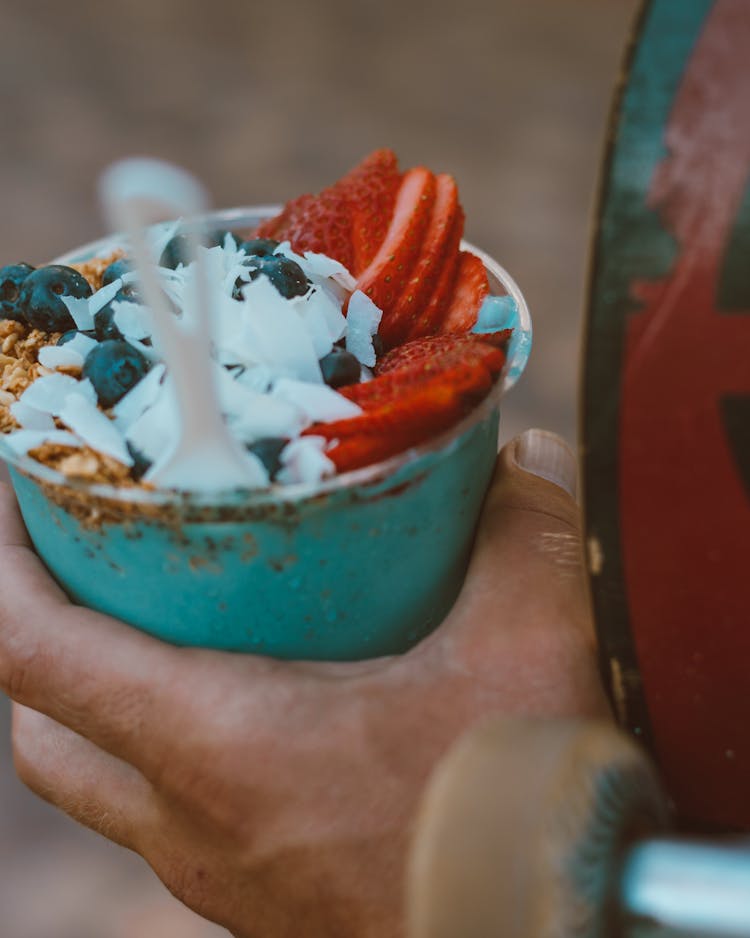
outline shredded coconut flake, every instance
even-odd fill
[[[44,431],[51,430],[55,428],[54,420],[50,414],[36,409],[32,407],[20,400],[11,405],[10,410],[13,416],[24,429],[39,431]]]
[[[371,367],[375,365],[376,359],[372,338],[377,332],[383,313],[366,294],[358,290],[351,295],[347,313],[347,324],[346,349],[357,358],[361,364]]]
[[[23,429],[7,434],[3,440],[16,455],[23,455],[47,442],[65,446],[80,447],[81,443],[80,439],[70,432],[58,429],[46,430],[40,430]]]
[[[94,325],[93,314],[90,309],[88,298],[77,298],[69,296],[61,296],[60,298],[68,310],[75,323],[76,327],[80,330],[92,330]]]
[[[71,343],[67,343],[62,346],[45,346],[40,349],[38,355],[39,362],[46,368],[55,369],[61,367],[65,367],[82,368],[84,361],[84,356],[74,349],[69,347]]]
[[[346,419],[358,416],[362,413],[361,408],[325,384],[314,385],[282,377],[273,386],[272,395],[297,407],[306,415],[310,423]]]
[[[115,325],[126,339],[144,340],[151,337],[153,327],[151,314],[148,308],[140,304],[128,301],[115,301],[113,305],[113,316]]]
[[[315,483],[334,475],[336,471],[335,464],[323,453],[328,441],[324,437],[306,436],[290,442],[281,453],[282,468],[277,476],[278,481],[285,484],[302,483]]]
[[[81,393],[69,393],[59,414],[60,419],[78,436],[87,444],[96,450],[112,457],[129,467],[133,462],[122,437],[111,420]]]

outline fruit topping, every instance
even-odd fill
[[[19,301],[25,320],[33,327],[46,332],[59,332],[74,328],[76,324],[64,300],[65,298],[82,299],[91,296],[92,290],[86,279],[74,269],[63,265],[50,265],[36,270],[29,274],[22,285]]]
[[[132,266],[130,261],[126,258],[122,257],[108,265],[103,272],[101,285],[106,286],[118,279],[120,279],[126,274],[132,272]]]
[[[347,198],[351,215],[351,231],[353,255],[352,272],[357,275],[366,269],[374,258],[384,239],[388,229],[401,179],[396,156],[391,150],[381,149],[371,154],[345,176],[338,185]]]
[[[25,318],[20,302],[21,287],[29,275],[33,272],[35,268],[25,263],[21,263],[7,266],[0,269],[0,314],[1,318],[24,322]]]
[[[115,404],[132,388],[138,383],[148,370],[149,364],[144,355],[127,342],[120,340],[107,340],[96,345],[87,355],[83,367],[83,377],[89,379],[95,390],[99,404],[104,408],[108,408]]]
[[[454,425],[482,400],[503,367],[508,333],[497,333],[489,336],[475,334],[431,337],[408,343],[386,356],[372,381],[343,388],[341,393],[362,408],[364,413],[356,417],[315,425],[304,432],[337,441],[327,454],[339,471],[352,470],[389,457],[421,443]]]
[[[434,174],[421,166],[406,172],[398,192],[392,218],[384,240],[371,263],[358,278],[357,287],[368,296],[384,313],[380,328],[380,334],[387,348],[395,346],[401,338],[401,323],[391,317],[394,305],[406,287],[419,255],[432,214],[436,198],[436,180]]]
[[[247,445],[247,450],[252,453],[260,460],[267,472],[270,480],[273,481],[282,468],[281,453],[290,441],[288,438],[270,437],[259,439]]]
[[[254,280],[261,274],[265,275],[283,297],[289,299],[295,296],[303,296],[308,292],[310,285],[306,275],[300,266],[293,260],[280,254],[273,254],[262,256],[252,256],[247,258],[246,265],[248,267],[247,276],[249,280]],[[239,298],[236,293],[241,293],[242,283],[242,277],[239,277],[239,284],[235,284],[235,298]]]
[[[439,330],[444,333],[457,333],[471,331],[477,320],[479,310],[484,300],[489,294],[489,286],[485,269],[481,259],[471,253],[463,251],[458,256],[457,274]]]
[[[273,255],[276,248],[279,246],[280,242],[269,238],[254,238],[240,243],[238,249],[245,252],[248,256],[253,255],[259,257]]]
[[[325,254],[337,260],[355,275],[364,270],[375,256],[386,234],[400,181],[397,159],[391,150],[377,150],[335,184],[315,196],[307,194],[288,202],[281,214],[261,224],[256,231],[257,236],[289,241],[296,252],[310,251]]]
[[[360,380],[361,368],[359,360],[351,353],[338,347],[334,347],[331,352],[322,358],[319,363],[324,382],[333,389],[356,383]]]
[[[307,194],[288,202],[281,213],[258,227],[256,236],[290,241],[294,250],[325,253],[343,263],[357,279],[357,288],[367,294],[384,313],[379,333],[386,349],[408,340],[442,332],[466,331],[471,328],[490,285],[480,259],[459,249],[465,222],[454,179],[445,173],[436,176],[421,166],[400,175],[395,155],[389,150],[377,150],[335,184],[316,196]]]
[[[335,473],[364,467],[419,445],[454,426],[486,397],[502,370],[510,331],[519,314],[512,297],[489,297],[489,284],[482,259],[460,248],[465,219],[453,178],[418,166],[402,174],[391,150],[378,150],[320,195],[301,195],[244,240],[218,231],[206,238],[212,323],[208,352],[223,419],[236,441],[257,459],[259,478],[280,484],[316,482]],[[16,453],[30,452],[43,441],[70,448],[84,447],[117,460],[131,481],[139,481],[171,451],[179,421],[171,371],[156,329],[159,311],[150,311],[139,294],[130,260],[120,251],[81,267],[97,291],[74,268],[57,265],[37,269],[21,263],[0,269],[0,301],[4,318],[18,319],[53,335],[27,355],[29,380],[11,407],[14,428],[6,439]],[[191,322],[196,303],[196,265],[191,261],[185,226],[175,223],[153,230],[152,248],[161,261],[157,276],[166,304],[178,318]],[[8,325],[14,333],[39,334]],[[31,376],[31,367],[51,373]]]
[[[408,280],[397,299],[390,305],[384,323],[392,345],[410,336],[415,338],[433,332],[439,312],[438,304],[433,304],[426,313],[427,302],[436,291],[443,266],[443,260],[456,255],[458,251],[458,237],[463,225],[462,211],[459,207],[456,183],[450,175],[442,174],[436,177],[436,195],[419,253]]]
[[[102,341],[113,339],[123,339],[123,335],[116,325],[114,319],[115,313],[114,300],[108,303],[94,314],[94,329],[97,340]]]
[[[189,264],[190,240],[184,233],[176,233],[168,242],[164,248],[159,260],[159,265],[169,269],[176,269],[181,265]],[[223,244],[226,234],[223,230],[210,233],[203,239],[203,243],[210,247]]]

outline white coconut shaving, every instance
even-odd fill
[[[55,429],[55,423],[53,417],[48,413],[39,410],[26,404],[22,401],[18,400],[11,405],[10,410],[12,415],[16,419],[23,429],[38,431],[45,431]]]
[[[94,321],[90,306],[90,298],[77,298],[70,296],[62,295],[60,298],[68,310],[75,324],[76,328],[82,331],[94,329]]]
[[[59,414],[60,419],[79,437],[90,447],[115,459],[128,466],[133,465],[133,460],[121,435],[111,420],[103,413],[83,394],[75,392],[68,394]]]
[[[362,412],[361,408],[325,384],[316,385],[281,377],[275,382],[271,393],[273,398],[277,398],[293,405],[303,412],[310,423],[348,419],[359,416]]]
[[[115,301],[112,307],[114,324],[125,339],[129,340],[133,339],[139,341],[151,338],[153,330],[153,321],[151,313],[147,307],[135,302],[127,301]]]
[[[17,456],[27,455],[28,451],[39,447],[46,443],[58,444],[64,446],[81,447],[81,440],[70,432],[58,429],[42,430],[21,429],[9,434],[5,437],[4,442]]]
[[[53,416],[59,416],[69,394],[74,393],[80,393],[87,397],[92,403],[96,403],[96,393],[89,380],[80,381],[70,376],[58,373],[39,377],[24,391],[19,400],[26,405]]]
[[[373,337],[377,332],[383,313],[368,296],[361,291],[357,290],[351,295],[347,313],[346,349],[357,358],[362,365],[373,367],[376,362],[376,355],[373,344]]]
[[[63,367],[71,367],[82,368],[86,356],[73,349],[69,348],[69,343],[59,346],[45,346],[39,349],[38,360],[44,367],[51,369],[55,369]]]
[[[277,480],[283,484],[306,483],[312,484],[335,475],[336,469],[335,464],[326,456],[324,451],[328,443],[325,438],[310,435],[291,441],[282,451],[280,457],[282,467],[277,476]]]
[[[179,430],[178,413],[171,381],[168,376],[157,388],[152,404],[139,415],[128,427],[124,435],[126,440],[139,452],[150,461],[158,465],[160,458],[173,450]]]
[[[88,300],[88,310],[92,317],[92,324],[94,315],[112,301],[123,286],[123,279],[115,279],[114,281],[94,293]]]

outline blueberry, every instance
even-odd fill
[[[73,339],[79,334],[83,334],[91,338],[96,339],[96,334],[94,330],[84,330],[70,329],[62,334],[57,341],[56,345],[61,346],[66,344]]]
[[[246,445],[247,450],[252,453],[259,459],[266,469],[272,482],[282,466],[280,458],[281,452],[290,441],[285,438],[276,438],[271,437],[260,439]]]
[[[181,264],[185,264],[189,262],[190,242],[186,234],[177,233],[166,245],[159,259],[159,266],[175,269]],[[210,247],[223,244],[226,233],[225,231],[215,231],[206,234],[203,243]]]
[[[114,315],[113,300],[108,303],[98,311],[94,316],[94,323],[96,339],[100,342],[113,339],[123,339],[123,336],[114,321]],[[119,294],[115,299],[120,299]]]
[[[22,285],[35,268],[25,263],[14,264],[0,268],[0,318],[9,319],[24,322],[25,318],[19,301]]]
[[[239,244],[239,249],[244,251],[247,256],[253,255],[260,257],[273,255],[275,248],[277,248],[280,242],[272,239],[260,238],[243,241]]]
[[[132,272],[132,265],[129,259],[123,257],[111,263],[104,271],[102,277],[102,286],[107,286],[116,280],[121,278],[126,274]]]
[[[89,379],[94,387],[101,406],[107,408],[118,402],[148,371],[149,363],[142,353],[125,341],[111,339],[100,343],[89,352],[85,359],[82,371],[83,377]]]
[[[302,268],[294,261],[282,255],[271,255],[262,257],[253,256],[247,258],[245,263],[250,269],[249,274],[251,280],[255,280],[259,274],[265,274],[282,296],[286,298],[305,295],[308,291],[310,285]]]
[[[360,364],[356,357],[344,349],[336,347],[319,361],[324,382],[334,389],[340,387],[356,383],[360,380],[361,368]]]
[[[64,331],[75,327],[75,323],[62,299],[65,296],[77,298],[85,298],[91,296],[92,292],[90,285],[82,275],[72,268],[61,265],[51,265],[34,270],[25,280],[21,289],[19,302],[26,320],[32,326],[46,332]]]
[[[373,347],[376,359],[380,358],[383,354],[385,350],[384,342],[381,336],[377,332],[372,338]]]

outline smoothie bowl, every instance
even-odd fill
[[[159,484],[158,466],[169,448],[174,416],[167,369],[119,236],[72,251],[54,262],[57,268],[73,267],[89,286],[77,286],[71,273],[53,284],[53,300],[36,303],[32,268],[18,270],[15,292],[4,267],[0,412],[4,434],[0,441],[24,519],[37,552],[73,601],[112,615],[169,642],[293,658],[349,660],[406,651],[440,623],[458,594],[497,449],[500,399],[524,368],[532,338],[528,309],[514,281],[498,264],[461,240],[463,218],[450,177],[399,172],[390,151],[378,151],[332,188],[284,206],[216,212],[204,218],[214,244],[205,248],[216,287],[210,354],[224,422],[255,473],[252,485],[199,491]],[[191,264],[180,258],[181,236],[177,223],[155,226],[150,237],[165,292],[179,318],[191,287]],[[57,298],[65,307],[60,317],[48,313]],[[36,274],[43,287],[56,277]]]

